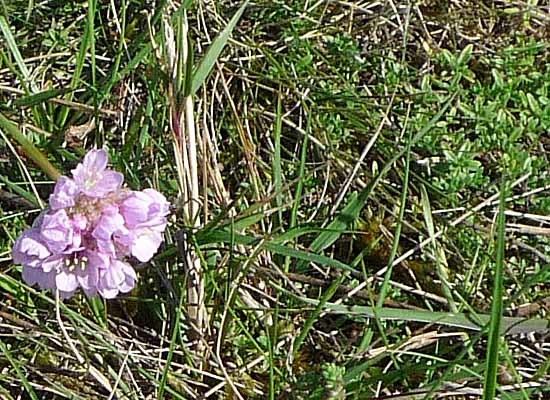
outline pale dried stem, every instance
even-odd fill
[[[91,114],[96,113],[104,115],[106,117],[114,117],[118,116],[118,111],[106,109],[106,108],[96,108],[92,106],[74,101],[64,99],[56,98],[47,99],[47,102],[66,106],[72,109],[80,111]],[[23,90],[3,85],[0,85],[0,92],[4,91],[10,93],[12,93],[24,96],[26,92]],[[2,74],[2,70],[0,70],[0,75]],[[46,134],[51,135],[51,132]]]
[[[111,400],[113,399],[115,395],[115,391],[118,385],[120,384],[123,373],[128,361],[129,355],[131,354],[133,347],[133,343],[130,343],[130,345],[127,351],[121,366],[117,375],[116,381],[115,381],[113,389],[110,394],[107,400]]]
[[[56,318],[62,333],[68,345],[79,364],[84,365],[86,364],[86,360],[78,351],[68,333],[61,317],[60,306],[60,297],[59,290],[55,290],[55,298]],[[108,379],[98,370],[92,365],[88,364],[87,367],[88,371],[101,386],[106,389],[109,393],[113,393],[115,390],[110,384]]]
[[[394,91],[381,121],[380,122],[377,130],[373,136],[364,148],[359,158],[345,182],[342,189],[339,194],[337,199],[334,205],[331,210],[331,215],[334,215],[336,211],[339,207],[342,201],[346,195],[353,181],[370,150],[376,142],[383,128],[386,124],[391,125],[391,124],[388,118],[390,112],[392,108],[396,92]]]
[[[184,101],[183,119],[186,123],[180,127],[186,133],[182,139],[185,179],[189,192],[184,199],[184,206],[187,210],[188,221],[195,229],[201,226],[201,220],[199,212],[201,203],[200,196],[200,185],[198,173],[197,136],[194,113],[193,96],[187,96]],[[194,331],[191,337],[196,340],[196,352],[199,359],[203,359],[205,348],[203,338],[205,327],[208,323],[207,313],[204,304],[204,282],[200,258],[191,246],[187,246],[187,251],[185,255],[186,259],[188,279],[187,297],[188,305],[188,316]],[[189,59],[188,55],[190,50],[187,38],[187,17],[184,13],[183,30],[181,36],[182,43],[181,56],[185,62]]]
[[[236,107],[231,98],[228,84],[221,67],[217,64],[218,72],[214,81],[214,88],[216,88],[218,82],[221,82],[224,91],[236,119],[245,152],[245,156],[256,190],[256,196],[260,197],[259,189],[257,184],[257,172],[254,161],[256,150],[249,131],[247,136],[244,128],[240,122]],[[215,189],[216,197],[217,201],[225,207],[230,203],[230,196],[223,183],[223,179],[216,160],[216,154],[214,147],[214,136],[210,137],[207,123],[206,122],[206,106],[204,112],[205,118],[203,130],[205,138],[205,141],[209,148],[212,160],[210,171],[210,179]],[[268,326],[272,325],[272,319],[270,314],[260,311],[262,307],[247,290],[243,288],[239,288],[240,300],[252,309],[256,309],[259,320],[263,322]],[[214,101],[211,101],[210,108],[210,114],[211,132],[214,133]],[[237,249],[240,253],[245,254],[246,250],[245,246],[241,245],[237,245]],[[228,214],[231,218],[236,215],[235,209],[230,209]]]
[[[189,277],[188,282],[188,313],[191,323],[196,331],[194,336],[197,340],[197,351],[200,359],[204,349],[200,338],[203,336],[206,319],[206,310],[204,306],[204,283],[200,259],[192,248],[188,246],[186,255],[188,272]],[[198,161],[196,149],[197,144],[193,108],[193,102],[190,96],[185,99],[185,117],[187,137],[187,149],[188,153],[189,169],[186,169],[186,176],[190,186],[190,197],[186,199],[186,204],[192,225],[196,228],[200,226],[199,206],[200,202],[199,194]]]
[[[197,145],[196,133],[193,108],[193,100],[191,96],[185,98],[185,117],[187,137],[187,144],[189,168],[187,172],[187,178],[190,185],[190,197],[188,205],[190,217],[194,227],[200,227],[200,222],[199,211],[200,197],[198,172]]]
[[[186,225],[196,228],[201,227],[201,219],[199,213],[201,203],[200,194],[200,184],[198,174],[197,134],[195,124],[193,99],[190,95],[183,99],[183,104],[178,102],[178,90],[174,84],[181,76],[183,71],[177,67],[188,62],[189,58],[190,47],[187,39],[188,35],[187,16],[184,12],[182,28],[177,39],[168,14],[164,16],[164,32],[166,47],[165,51],[171,83],[169,87],[170,105],[170,122],[174,141],[173,145],[177,171],[182,214]],[[207,322],[207,315],[204,303],[204,283],[200,258],[189,244],[185,233],[180,232],[179,242],[179,249],[184,262],[188,285],[187,290],[187,311],[190,329],[189,337],[195,341],[195,354],[199,360],[204,359],[205,341],[203,340],[204,327]]]

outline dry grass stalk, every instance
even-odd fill
[[[178,89],[173,84],[182,78],[182,72],[177,65],[185,65],[189,59],[190,44],[187,39],[188,26],[186,13],[183,15],[183,22],[178,39],[166,17],[164,26],[165,40],[167,44],[167,55],[172,79],[170,88],[171,118],[171,125],[174,141],[174,148],[180,191],[180,200],[183,205],[182,210],[186,225],[196,228],[201,226],[201,219],[199,214],[201,202],[200,195],[200,185],[198,173],[198,166],[199,160],[197,151],[198,137],[195,126],[193,96],[186,96],[181,105],[178,98]],[[187,289],[187,316],[191,329],[189,333],[190,338],[196,342],[195,350],[198,360],[203,359],[205,350],[203,336],[207,320],[206,310],[204,306],[204,281],[202,275],[202,268],[200,260],[194,249],[188,245],[186,234],[182,233],[180,237],[180,254],[183,259],[188,284]]]

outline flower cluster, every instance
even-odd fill
[[[49,206],[17,240],[12,253],[14,262],[23,265],[23,278],[28,285],[38,284],[41,288],[58,289],[63,297],[71,297],[80,286],[87,296],[101,295],[105,298],[114,298],[120,293],[129,292],[135,285],[137,277],[133,267],[124,260],[131,255],[143,262],[149,261],[159,248],[167,222],[166,217],[169,211],[169,204],[164,196],[155,190],[132,191],[122,187],[123,175],[107,168],[108,156],[105,150],[91,150],[72,172],[72,178],[62,176],[56,183],[53,194],[49,197]]]

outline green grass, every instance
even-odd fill
[[[454,391],[491,399],[543,399],[549,394],[548,355],[549,254],[550,50],[545,6],[498,2],[420,2],[413,7],[392,2],[182,2],[124,0],[113,10],[110,2],[42,3],[19,1],[0,2],[0,362],[0,396],[4,398],[87,399],[202,398],[239,399],[361,399],[400,395],[404,398],[432,398]],[[138,265],[139,285],[133,292],[112,302],[78,296],[58,304],[62,326],[56,316],[55,295],[26,286],[21,279],[21,267],[10,262],[13,243],[46,203],[58,174],[68,174],[89,148],[104,146],[131,189],[155,188],[166,194],[173,206],[164,245],[150,263]],[[191,163],[183,163],[183,150]]]

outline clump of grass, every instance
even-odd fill
[[[7,398],[213,398],[364,399],[396,395],[414,397],[454,395],[543,399],[549,389],[546,338],[548,334],[548,188],[549,73],[545,6],[526,5],[424,2],[416,5],[386,3],[306,2],[124,2],[119,6],[92,1],[80,4],[0,5],[0,132],[0,245],[1,329],[0,394]],[[130,296],[107,302],[77,297],[59,305],[60,317],[56,318],[54,296],[25,286],[10,256],[11,245],[49,197],[56,169],[66,174],[92,146],[106,146],[130,188],[156,187],[175,205],[164,248],[150,264],[138,265],[140,285]],[[67,335],[84,359],[79,361],[67,342]],[[502,176],[510,189],[502,194]]]

